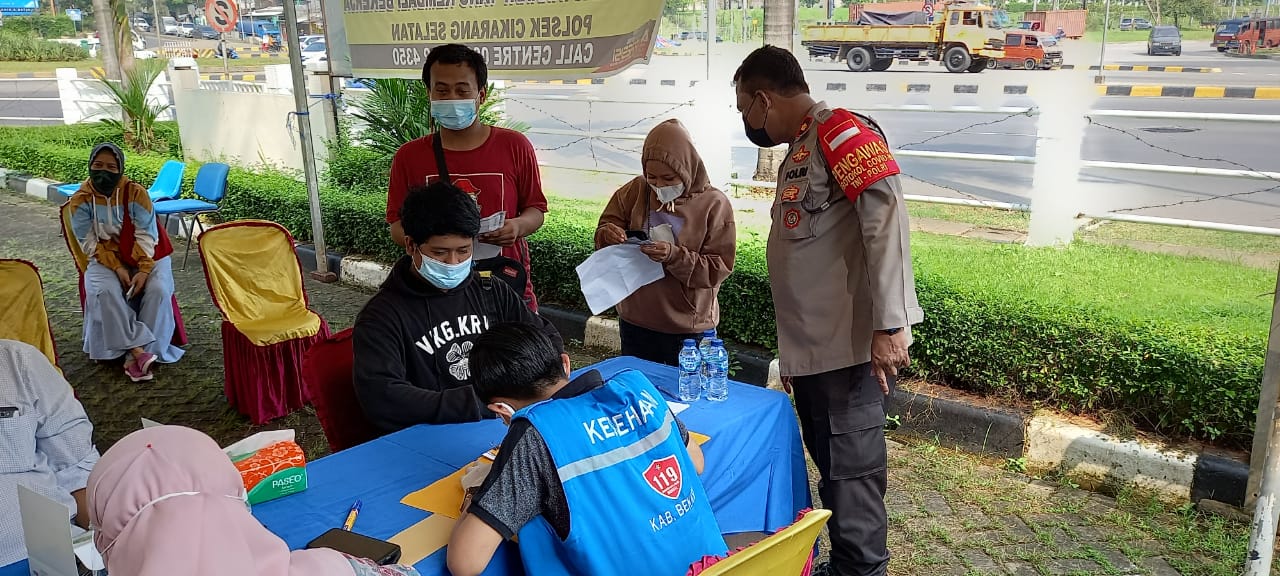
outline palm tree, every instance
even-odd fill
[[[147,152],[153,149],[157,143],[154,128],[159,118],[171,105],[164,103],[153,103],[147,98],[151,87],[164,68],[163,60],[144,60],[142,64],[129,69],[122,80],[112,80],[103,73],[95,70],[94,74],[107,90],[114,104],[119,107],[123,120],[115,118],[104,119],[102,122],[122,132],[127,147],[138,152]]]
[[[795,0],[764,0],[764,43],[792,50],[796,19]],[[772,149],[759,149],[756,170],[753,179],[761,181],[772,181],[776,179],[778,168],[785,156],[785,152]]]
[[[122,77],[119,61],[117,57],[117,44],[114,40],[116,36],[115,31],[115,12],[113,0],[92,0],[95,20],[95,27],[99,33],[99,39],[98,50],[103,62],[107,77],[119,81]]]
[[[113,80],[125,80],[134,67],[134,50],[132,42],[132,32],[129,24],[125,0],[92,0],[96,27],[99,33],[99,50],[107,77]]]

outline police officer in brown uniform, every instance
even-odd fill
[[[813,100],[797,59],[783,49],[767,45],[748,55],[734,75],[738,107],[749,139],[760,148],[790,143],[779,173],[767,251],[767,259],[777,324],[780,369],[785,388],[794,393],[804,441],[821,474],[819,492],[823,505],[834,512],[829,527],[832,545],[828,574],[884,576],[888,562],[885,498],[887,479],[884,400],[900,368],[909,364],[910,326],[924,319],[916,296],[910,258],[908,213],[898,177],[899,169],[878,126],[872,119]]]

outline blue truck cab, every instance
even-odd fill
[[[243,19],[237,25],[236,30],[245,36],[253,36],[259,38],[264,38],[268,35],[273,36],[279,41],[280,35],[278,27],[269,20],[265,19]]]

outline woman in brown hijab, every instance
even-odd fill
[[[596,249],[625,242],[629,232],[643,232],[653,242],[640,249],[653,260],[663,264],[664,278],[644,286],[618,304],[622,354],[675,366],[684,338],[699,338],[703,331],[716,327],[719,321],[718,292],[721,284],[734,268],[736,233],[733,208],[725,194],[710,184],[707,171],[685,128],[675,118],[656,125],[646,137],[641,156],[643,173],[614,192],[601,217],[595,236]]]

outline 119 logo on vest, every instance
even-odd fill
[[[643,474],[648,485],[661,495],[671,499],[678,499],[682,489],[682,476],[678,460],[674,454],[665,458],[653,461]]]

